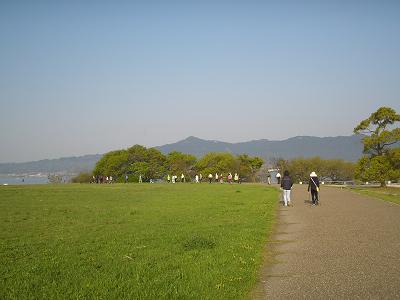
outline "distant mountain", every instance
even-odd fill
[[[363,147],[361,140],[364,137],[360,135],[354,135],[350,136],[324,137],[299,136],[280,141],[272,141],[264,139],[238,143],[231,143],[201,139],[191,136],[182,141],[157,147],[161,152],[166,153],[173,151],[178,151],[191,154],[200,157],[209,152],[229,152],[235,154],[246,153],[253,156],[255,155],[268,159],[281,157],[288,159],[301,156],[306,157],[319,156],[325,159],[339,158],[350,161],[355,161],[359,159],[362,154]]]
[[[171,144],[155,147],[165,154],[174,151],[178,151],[191,154],[200,157],[209,152],[229,152],[235,154],[246,153],[253,156],[257,155],[267,160],[280,157],[288,159],[301,156],[306,157],[319,156],[326,159],[338,158],[350,161],[357,161],[362,154],[363,147],[361,142],[362,136],[358,135],[350,136],[324,137],[299,136],[280,141],[272,141],[264,139],[238,143],[231,143],[209,140],[205,140],[191,136],[181,141]],[[89,171],[93,169],[96,163],[102,156],[101,154],[96,154],[77,157],[70,157],[64,158],[21,163],[0,163],[0,174],[42,173],[62,173],[75,174],[84,171]]]
[[[77,157],[69,157],[57,159],[48,159],[30,162],[18,163],[0,163],[0,174],[11,174],[34,173],[55,173],[76,174],[80,172],[89,171],[93,169],[96,163],[102,156],[101,154],[97,154],[93,155],[88,155]]]

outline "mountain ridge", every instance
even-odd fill
[[[194,136],[190,136],[182,140],[172,143],[154,147],[165,154],[174,151],[178,151],[191,154],[200,157],[209,152],[229,152],[235,154],[239,154],[246,153],[252,156],[256,155],[268,160],[279,157],[289,159],[296,157],[306,157],[319,156],[325,159],[337,158],[352,161],[356,161],[361,157],[363,148],[361,141],[363,137],[362,135],[352,135],[350,136],[320,137],[310,136],[297,136],[282,140],[275,140],[261,139],[234,143],[202,139]],[[96,163],[104,154],[90,154],[87,155],[54,159],[46,159],[35,161],[16,163],[0,163],[0,174],[44,173],[65,173],[74,174],[85,171],[89,171],[93,169]]]
[[[174,151],[178,151],[195,155],[199,157],[203,156],[206,152],[230,152],[236,154],[246,153],[250,155],[257,155],[267,159],[281,157],[287,159],[303,156],[304,157],[319,156],[326,159],[333,158],[338,158],[351,161],[355,161],[359,159],[362,154],[363,147],[361,142],[363,135],[352,135],[350,136],[320,137],[308,136],[297,136],[282,140],[274,140],[262,139],[243,142],[233,143],[210,140],[205,140],[191,136],[178,142],[155,147],[165,154]]]

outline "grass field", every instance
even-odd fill
[[[400,204],[400,188],[387,187],[383,188],[379,187],[359,187],[355,188],[350,189],[358,193],[366,195],[386,201],[392,202],[398,204]]]
[[[161,184],[72,185],[15,186],[0,187],[0,299],[54,298],[143,299],[178,298],[183,299],[245,299],[257,280],[264,245],[271,230],[278,201],[278,190],[260,185],[178,184],[174,185]]]

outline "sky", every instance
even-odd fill
[[[236,142],[258,139],[281,140],[298,135],[321,136],[351,135],[354,127],[379,107],[389,106],[400,112],[400,1],[250,1],[36,1],[0,0],[0,162],[17,162],[101,153],[138,144],[153,146],[176,142],[190,136],[213,140]]]

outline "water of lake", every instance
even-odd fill
[[[11,185],[35,184],[47,184],[48,182],[48,177],[46,176],[6,176],[0,175],[0,185],[8,184]]]

